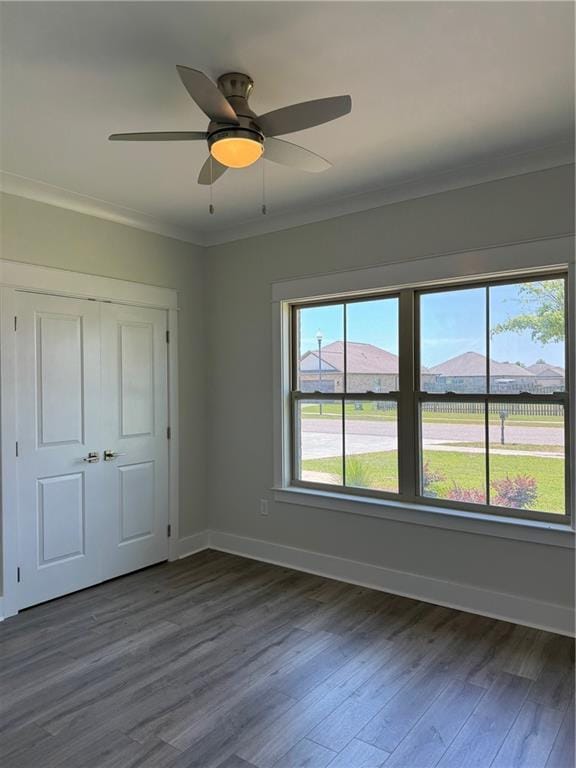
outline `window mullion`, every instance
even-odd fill
[[[399,490],[402,495],[412,497],[416,496],[417,488],[419,453],[417,434],[417,401],[415,397],[415,385],[417,350],[415,311],[415,292],[407,288],[400,293],[399,302],[399,370],[398,423]]]
[[[486,325],[485,334],[486,356],[486,392],[488,396],[491,394],[491,340],[490,328],[491,324],[490,315],[490,289],[488,284],[485,289],[485,313]],[[487,397],[484,406],[484,424],[485,446],[485,490],[486,504],[490,506],[490,482],[491,478],[490,461],[490,448],[489,411],[489,397]]]
[[[342,485],[346,487],[346,407],[347,400],[346,396],[348,389],[348,376],[347,353],[347,322],[348,304],[345,302],[343,310],[343,384],[342,407],[342,420],[341,424],[342,432]]]
[[[341,399],[342,407],[342,419],[341,423],[342,433],[342,485],[346,487],[346,434],[345,425],[346,427],[345,417],[346,399],[344,394]]]
[[[489,402],[487,397],[484,406],[484,423],[485,445],[485,486],[486,504],[490,506],[490,438],[489,415]]]

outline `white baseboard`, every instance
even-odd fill
[[[205,530],[178,540],[176,548],[178,560],[209,548],[242,556],[382,591],[511,622],[570,636],[574,636],[574,611],[567,607],[526,598],[521,596],[487,590],[450,581],[441,580],[329,555],[218,531]],[[0,596],[0,621],[4,620],[3,599]]]
[[[184,558],[203,550],[209,547],[210,530],[205,530],[195,534],[181,538],[176,543],[176,555],[177,559]]]
[[[570,636],[574,636],[574,612],[565,606],[534,600],[521,596],[487,590],[455,582],[441,580],[329,555],[218,531],[207,531],[205,535],[206,547],[351,583],[448,607]]]

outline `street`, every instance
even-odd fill
[[[396,424],[392,421],[382,420],[346,419],[346,454],[356,454],[394,450],[396,446]],[[341,452],[341,433],[342,425],[339,419],[306,418],[302,420],[302,460],[338,456]],[[438,423],[427,422],[424,426],[424,447],[429,450],[444,450],[475,453],[484,451],[481,447],[465,446],[456,449],[452,444],[460,442],[465,443],[484,443],[484,424]],[[505,435],[506,443],[513,444],[543,446],[562,446],[564,441],[564,430],[560,427],[537,426],[531,427],[508,423],[505,427]],[[563,454],[542,449],[536,450],[513,450],[516,455],[548,456],[560,458]],[[500,424],[490,424],[490,443],[500,443]],[[502,452],[512,452],[503,447]],[[493,454],[501,449],[493,449]]]

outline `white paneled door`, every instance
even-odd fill
[[[16,363],[17,367],[17,438],[19,558],[20,565],[19,608],[23,608],[97,583],[103,580],[167,559],[168,491],[166,314],[160,310],[121,306],[108,303],[20,292],[17,301]]]
[[[106,576],[116,576],[168,558],[167,526],[168,522],[167,375],[166,314],[160,310],[108,304],[102,304],[102,389],[103,401],[102,416],[105,438],[103,459],[110,497],[105,510],[107,514],[106,538],[104,550]]]

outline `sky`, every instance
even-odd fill
[[[421,346],[422,364],[428,368],[470,350],[486,355],[485,288],[467,289],[423,294],[421,301]],[[373,344],[398,355],[398,299],[390,298],[347,304],[347,340]],[[564,366],[564,345],[560,343],[541,344],[533,341],[529,331],[520,334],[508,332],[492,335],[490,357],[498,361],[519,362],[529,366],[541,358],[554,365]],[[323,335],[322,346],[343,338],[344,305],[307,307],[301,311],[301,332],[300,347],[301,353],[318,347],[316,335],[319,330]],[[519,297],[519,288],[516,284],[493,286],[490,290],[491,327],[526,310]]]

